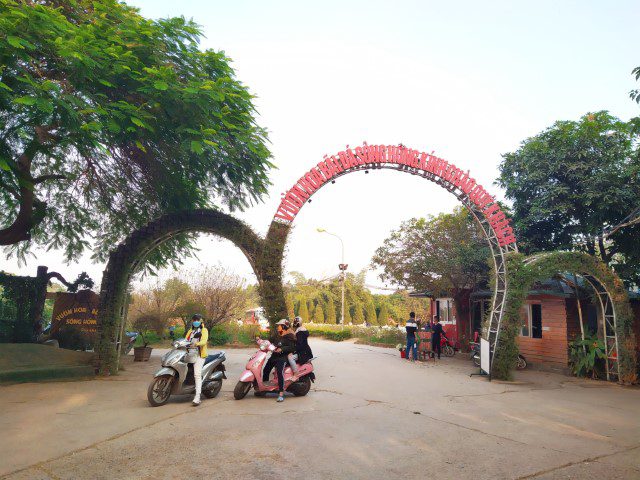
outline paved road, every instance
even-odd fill
[[[250,350],[228,350],[228,380],[218,398],[204,401],[200,408],[191,407],[189,398],[180,398],[161,408],[149,408],[144,394],[158,358],[147,364],[125,363],[126,370],[116,377],[92,381],[17,385],[0,388],[0,474],[12,479],[161,479],[165,478],[352,479],[512,479],[523,478],[550,479],[640,479],[640,390],[538,372],[521,372],[516,383],[498,383],[467,375],[473,370],[466,358],[443,359],[439,364],[404,364],[393,350],[313,339],[317,380],[308,397],[290,397],[282,404],[250,394],[242,401],[235,401],[231,393]]]

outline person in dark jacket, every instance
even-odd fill
[[[432,326],[432,335],[431,339],[432,345],[432,354],[435,357],[436,352],[439,360],[441,356],[441,337],[443,336],[447,338],[439,319],[438,315],[434,317],[435,322]]]
[[[276,323],[277,335],[271,339],[271,343],[277,348],[272,353],[263,370],[263,381],[268,382],[271,371],[274,367],[276,368],[279,391],[278,402],[284,401],[284,370],[288,362],[287,357],[290,353],[294,353],[296,349],[296,337],[290,329],[290,321],[283,319]]]
[[[415,316],[415,312],[410,312],[410,319],[406,323],[405,330],[406,328],[406,338],[407,342],[406,351],[406,357],[408,361],[417,361],[417,355],[416,332],[418,329]],[[410,353],[413,348],[413,358],[411,358]]]
[[[307,329],[302,325],[301,317],[295,317],[293,324],[296,340],[296,352],[298,356],[298,363],[303,364],[309,361],[313,356],[312,351],[308,343],[309,333]]]

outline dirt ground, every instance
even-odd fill
[[[233,399],[232,390],[251,350],[227,350],[227,379],[219,396],[194,409],[187,397],[177,397],[161,408],[148,407],[145,390],[159,364],[158,356],[143,364],[125,360],[125,371],[116,377],[88,381],[24,384],[0,387],[0,476],[12,479],[162,479],[166,478],[353,479],[437,478],[442,479],[640,479],[640,389],[532,371],[519,372],[515,383],[499,383],[468,375],[475,369],[463,354],[437,363],[412,364],[400,359],[396,350],[312,339],[317,379],[308,397],[289,397],[280,405],[272,398],[256,398],[251,393],[240,402]]]

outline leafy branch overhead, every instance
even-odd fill
[[[139,15],[137,10],[114,0],[43,1],[38,3],[9,0],[0,0],[0,229],[0,245],[10,246],[10,252],[24,255],[34,244],[63,249],[68,260],[94,245],[96,258],[104,259],[111,248],[129,232],[164,213],[225,204],[230,208],[243,208],[259,200],[267,192],[270,164],[265,131],[256,124],[252,96],[236,78],[225,53],[199,49],[200,27],[180,17],[151,21]],[[180,236],[162,246],[153,260],[157,266],[188,251],[186,239]]]

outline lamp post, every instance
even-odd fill
[[[341,319],[340,323],[344,326],[344,309],[345,299],[344,301],[345,293],[345,279],[346,271],[348,266],[345,262],[344,255],[344,244],[343,240],[339,236],[328,231],[322,228],[317,228],[318,233],[325,233],[329,235],[333,236],[339,239],[341,243],[341,262],[339,265],[339,269],[341,272],[340,280],[341,282]]]

